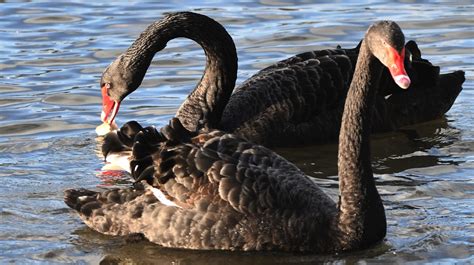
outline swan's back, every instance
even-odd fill
[[[73,190],[66,192],[66,203],[80,212],[83,220],[92,228],[102,233],[118,235],[141,233],[151,241],[167,247],[202,249],[279,250],[294,251],[324,251],[333,246],[329,235],[331,222],[335,216],[337,209],[335,203],[326,195],[297,167],[267,148],[244,141],[233,135],[218,131],[214,131],[192,134],[183,127],[176,118],[159,132],[147,128],[136,135],[133,150],[134,159],[131,163],[133,177],[142,184],[133,189],[108,191],[102,194],[90,193]],[[152,193],[159,193],[160,201]]]
[[[353,73],[353,63],[347,53],[358,55],[356,51],[339,49],[302,53],[273,65],[262,70],[238,87],[230,99],[223,113],[219,129],[232,132],[244,138],[267,145],[282,144],[278,141],[286,138],[289,143],[295,143],[314,142],[314,138],[322,140],[330,135],[337,135],[340,118],[334,117],[335,109],[342,108]],[[333,126],[326,126],[330,119]]]

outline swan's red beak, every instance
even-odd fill
[[[113,122],[117,114],[119,109],[120,103],[113,100],[108,96],[108,89],[111,87],[107,84],[106,84],[101,87],[102,96],[102,102],[103,110],[102,108],[101,118],[102,122],[110,124]]]
[[[408,75],[407,74],[404,65],[405,49],[404,47],[400,54],[395,48],[389,47],[389,51],[391,62],[388,68],[396,84],[400,87],[404,89],[407,89],[410,85],[411,81]]]

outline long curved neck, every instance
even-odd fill
[[[338,222],[338,227],[341,237],[341,248],[345,250],[358,248],[362,248],[380,240],[385,236],[386,230],[385,214],[382,202],[376,188],[373,176],[370,157],[370,141],[371,121],[373,106],[382,68],[382,64],[373,56],[364,40],[361,47],[354,75],[345,103],[339,140],[338,167],[340,196]]]
[[[217,22],[205,16],[189,12],[183,12],[169,15],[165,19],[155,22],[147,28],[125,53],[124,57],[129,58],[132,69],[146,69],[141,73],[142,79],[152,60],[155,53],[165,48],[168,41],[180,37],[191,39],[198,43],[204,50],[207,58],[204,74],[196,87],[181,106],[176,115],[187,129],[192,131],[197,130],[200,125],[214,127],[220,120],[221,114],[234,88],[237,72],[237,58],[236,49],[233,40],[224,28]]]

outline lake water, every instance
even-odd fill
[[[323,1],[315,5],[309,1],[269,0],[255,1],[185,1],[173,0],[160,3],[85,3],[76,2],[0,3],[0,263],[80,263],[216,264],[313,264],[318,262],[337,263],[474,263],[474,1],[367,1],[363,5],[356,1]],[[267,65],[301,52],[337,46],[352,47],[356,45],[371,22],[380,19],[391,19],[399,22],[407,38],[416,40],[426,58],[446,72],[460,69],[466,71],[464,89],[444,119],[411,127],[398,132],[373,136],[373,162],[379,190],[385,203],[388,222],[388,234],[383,242],[367,250],[335,255],[301,255],[274,253],[234,253],[230,252],[169,250],[146,242],[129,242],[119,237],[104,236],[87,228],[63,202],[63,189],[75,187],[99,188],[129,184],[128,175],[118,172],[114,175],[101,173],[102,159],[98,154],[100,140],[96,138],[94,129],[100,122],[101,99],[98,81],[102,71],[117,55],[124,51],[144,28],[167,12],[184,10],[200,12],[221,22],[235,40],[239,57],[239,83]],[[142,87],[124,102],[117,120],[119,124],[132,119],[159,126],[164,125],[200,78],[206,58],[198,45],[188,40],[178,39],[157,55]],[[337,196],[336,144],[277,150],[282,154],[299,165],[333,196]]]

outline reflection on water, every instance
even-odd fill
[[[460,132],[456,129],[449,126],[445,118],[413,126],[406,127],[396,132],[374,135],[371,141],[374,172],[377,174],[389,174],[394,173],[394,167],[397,172],[414,168],[434,166],[440,163],[440,159],[447,159],[442,157],[442,151],[444,147],[450,146],[458,140]],[[283,156],[289,158],[308,174],[314,177],[325,178],[332,176],[337,175],[337,143],[332,143],[327,145],[320,145],[301,147],[297,149],[293,148],[280,149],[276,151]]]
[[[409,1],[405,3],[376,1],[340,3],[329,1],[313,4],[302,1],[266,1],[254,2],[238,1],[169,1],[162,3],[0,3],[0,12],[0,176],[0,263],[77,263],[224,264],[303,264],[347,262],[387,263],[472,262],[474,258],[474,135],[473,35],[472,3],[455,1]],[[72,187],[104,188],[129,185],[129,175],[115,171],[102,171],[103,163],[99,150],[100,142],[92,130],[99,124],[100,100],[98,80],[103,69],[134,40],[145,27],[164,13],[179,10],[193,10],[209,15],[224,24],[236,42],[239,58],[238,84],[265,66],[300,52],[337,46],[352,47],[356,45],[371,21],[384,18],[398,20],[408,39],[416,39],[425,57],[442,67],[442,72],[464,69],[467,78],[464,89],[446,118],[372,137],[372,155],[376,180],[386,208],[389,233],[384,241],[368,250],[335,255],[302,255],[275,253],[234,253],[214,251],[191,251],[166,249],[138,239],[105,236],[91,231],[62,202],[62,190]],[[199,79],[206,57],[198,45],[188,40],[177,39],[171,42],[165,50],[157,55],[140,89],[123,102],[118,123],[133,119],[160,126],[166,123]],[[337,144],[331,144],[276,150],[304,170],[336,200],[338,195],[336,170]]]

